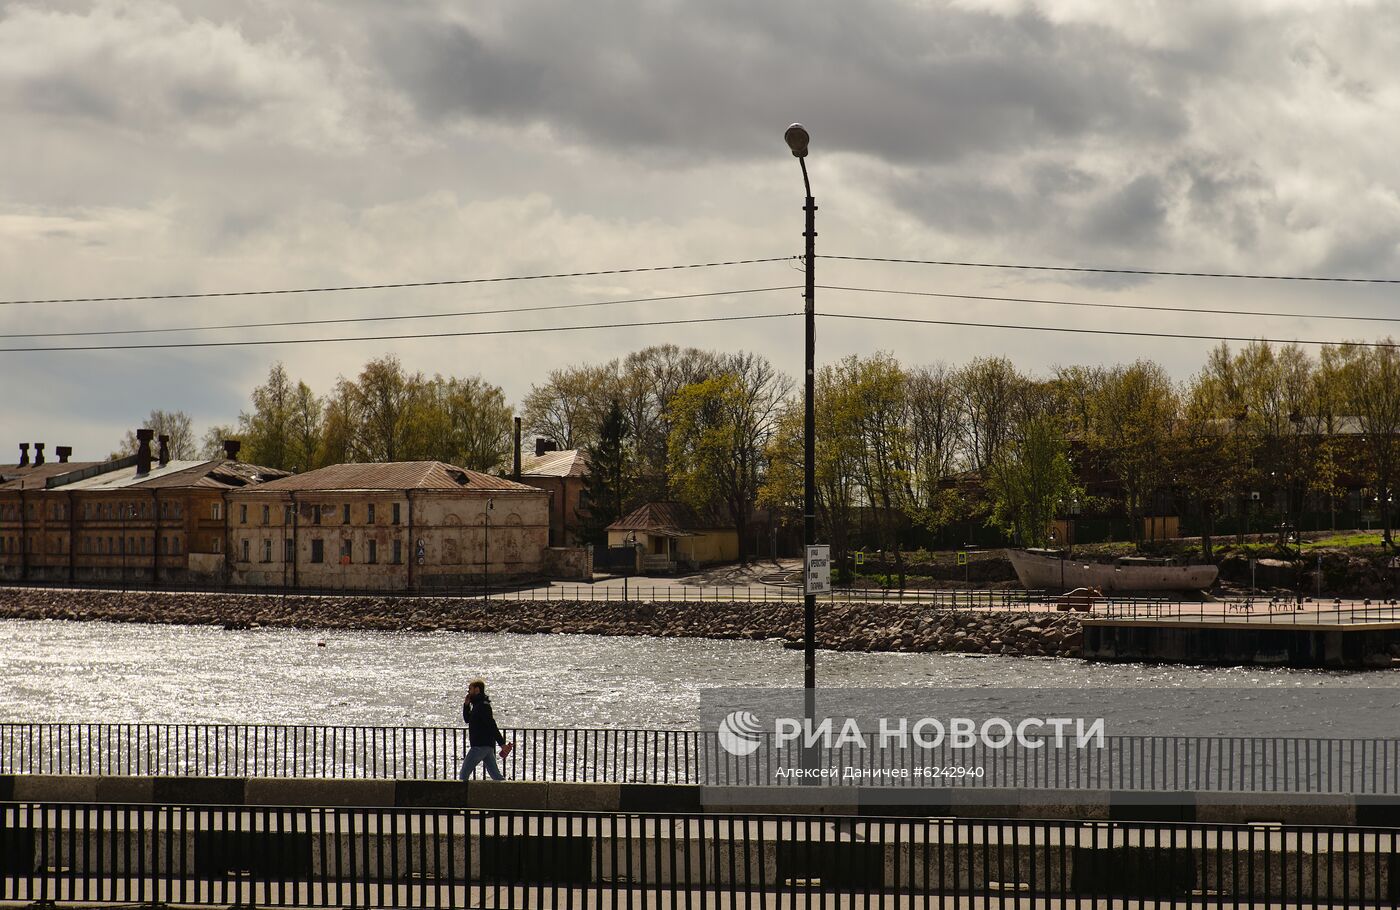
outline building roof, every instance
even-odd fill
[[[578,449],[568,449],[548,452],[542,455],[528,455],[521,458],[521,476],[544,477],[582,477],[588,473],[588,465],[586,453]]]
[[[500,493],[542,493],[538,489],[502,478],[435,461],[338,464],[261,484],[257,488],[257,492],[350,491],[461,490]]]
[[[654,536],[687,537],[711,530],[727,530],[732,529],[712,516],[702,516],[686,504],[673,501],[648,502],[607,527],[607,531],[642,531]]]
[[[0,465],[0,490],[33,489],[43,489],[50,478],[95,467],[103,462],[70,462],[46,461],[43,465],[35,466],[31,464],[21,467],[17,464]]]
[[[286,471],[221,458],[210,460],[173,460],[164,465],[154,464],[148,473],[137,475],[135,466],[131,465],[59,485],[62,490],[91,491],[131,488],[144,489],[175,489],[206,488],[222,490],[236,489],[287,476]]]

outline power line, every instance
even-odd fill
[[[1110,303],[1003,296],[963,294],[947,292],[935,292],[858,287],[818,285],[819,289],[893,295],[929,297],[998,302],[1006,302],[1069,307],[1097,308],[1245,316],[1297,318],[1328,320],[1394,323],[1400,322],[1400,318],[1394,317],[1364,316],[1312,313],[1298,313],[1187,307],[1161,305]]]
[[[1396,347],[1395,343],[1381,342],[1320,340],[1310,339],[1277,339],[1246,336],[1212,335],[1045,326],[928,319],[841,313],[817,313],[818,317],[898,323],[955,326],[1040,332],[1046,332],[1210,341],[1261,342],[1272,344],[1349,345],[1363,347]]]
[[[625,304],[681,300],[801,289],[798,285],[634,298],[566,304],[556,304],[531,307],[515,307],[445,313],[411,314],[364,317],[349,317],[271,322],[108,330],[0,334],[0,339],[80,337],[173,333],[220,330],[275,328],[301,326],[448,318],[613,306]]]
[[[449,286],[600,276],[649,272],[687,270],[788,261],[798,257],[786,256],[686,264],[497,277],[406,282],[361,285],[170,294],[28,299],[0,300],[0,306],[11,306],[36,304],[150,301],[161,300],[284,295]]]
[[[1350,278],[1344,277],[1230,273],[1195,271],[1174,271],[1131,268],[1083,267],[961,261],[908,259],[889,257],[818,255],[817,258],[852,261],[963,267],[972,268],[1111,274],[1170,277],[1189,277],[1280,281],[1382,284],[1390,285],[1400,284],[1400,279],[1388,278]]]
[[[801,315],[800,311],[780,313],[623,323],[449,332],[297,339],[245,340],[77,346],[21,347],[0,347],[0,353],[70,352],[89,351],[178,349],[314,344],[342,342],[404,340],[527,334],[680,325],[773,319]]]

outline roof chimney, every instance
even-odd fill
[[[148,474],[152,466],[152,455],[150,443],[154,436],[154,431],[148,428],[141,428],[136,431],[138,446],[136,457],[136,474],[141,475]]]
[[[522,419],[518,416],[514,418],[514,443],[513,450],[514,454],[512,479],[518,482],[521,478],[521,435]]]
[[[236,461],[241,447],[241,441],[232,439],[226,439],[223,444],[226,458],[232,461]]]
[[[158,437],[159,446],[158,451],[158,459],[160,466],[164,467],[170,462],[169,442],[170,436],[163,434]]]
[[[56,446],[55,451],[59,463],[64,464],[68,464],[72,453],[72,446]]]
[[[20,459],[18,463],[18,467],[24,467],[28,466],[30,462],[29,457],[29,453],[30,443],[19,443],[20,454]]]
[[[537,457],[541,456],[549,452],[557,451],[557,443],[553,440],[540,437],[537,437],[535,441],[535,453]]]
[[[35,455],[34,456],[34,466],[36,467],[45,464],[45,458],[44,451],[46,443],[39,442],[34,444]]]

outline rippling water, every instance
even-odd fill
[[[262,629],[230,632],[214,627],[0,620],[0,721],[167,722],[416,725],[459,725],[462,692],[468,679],[481,674],[489,681],[500,720],[518,726],[695,727],[702,689],[713,687],[776,687],[801,685],[801,654],[776,642],[555,635],[339,632]],[[1397,687],[1400,677],[1394,671],[1346,674],[1310,671],[1092,664],[1074,660],[927,654],[818,653],[821,686],[1242,687]]]

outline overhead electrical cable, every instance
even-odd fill
[[[381,341],[529,334],[696,324],[762,320],[801,315],[800,311],[778,313],[589,325],[542,327],[387,335],[309,338],[305,339],[274,339],[123,344],[80,346],[82,345],[34,347],[0,347],[0,353],[21,353],[177,349],[313,344],[342,342]]]
[[[1052,306],[1170,312],[1216,315],[1247,316],[1394,323],[1400,323],[1400,317],[1362,316],[1313,313],[1300,313],[1161,305],[1094,302],[1006,296],[969,294],[830,285],[817,285],[818,289],[878,294],[1031,304]]]
[[[375,284],[231,291],[161,294],[0,300],[0,306],[43,304],[144,301],[306,294],[467,285],[642,273],[649,272],[686,270],[789,261],[799,257],[785,256],[671,265],[623,268],[479,278],[383,283]]]
[[[194,332],[222,330],[274,328],[302,326],[449,318],[614,306],[625,304],[683,300],[801,289],[800,285],[742,289],[687,294],[630,298],[589,302],[437,313],[297,320],[272,322],[221,324],[217,325],[97,330],[65,332],[43,332],[0,334],[1,339],[80,337]]]
[[[1046,332],[1207,341],[1262,342],[1271,344],[1344,345],[1381,348],[1396,347],[1396,343],[1307,339],[1284,339],[1216,334],[1198,334],[1100,329],[1056,326],[1037,326],[1031,325],[917,318],[845,313],[817,312],[817,317],[824,318],[858,320],[892,323],[937,325],[1039,332]]]
[[[1381,284],[1391,285],[1400,284],[1400,278],[1371,278],[1211,272],[1203,271],[1178,271],[1129,268],[1062,266],[946,260],[931,260],[884,257],[834,255],[819,254],[817,258],[848,261],[946,266],[974,268],[1151,276],[1282,281]]]

